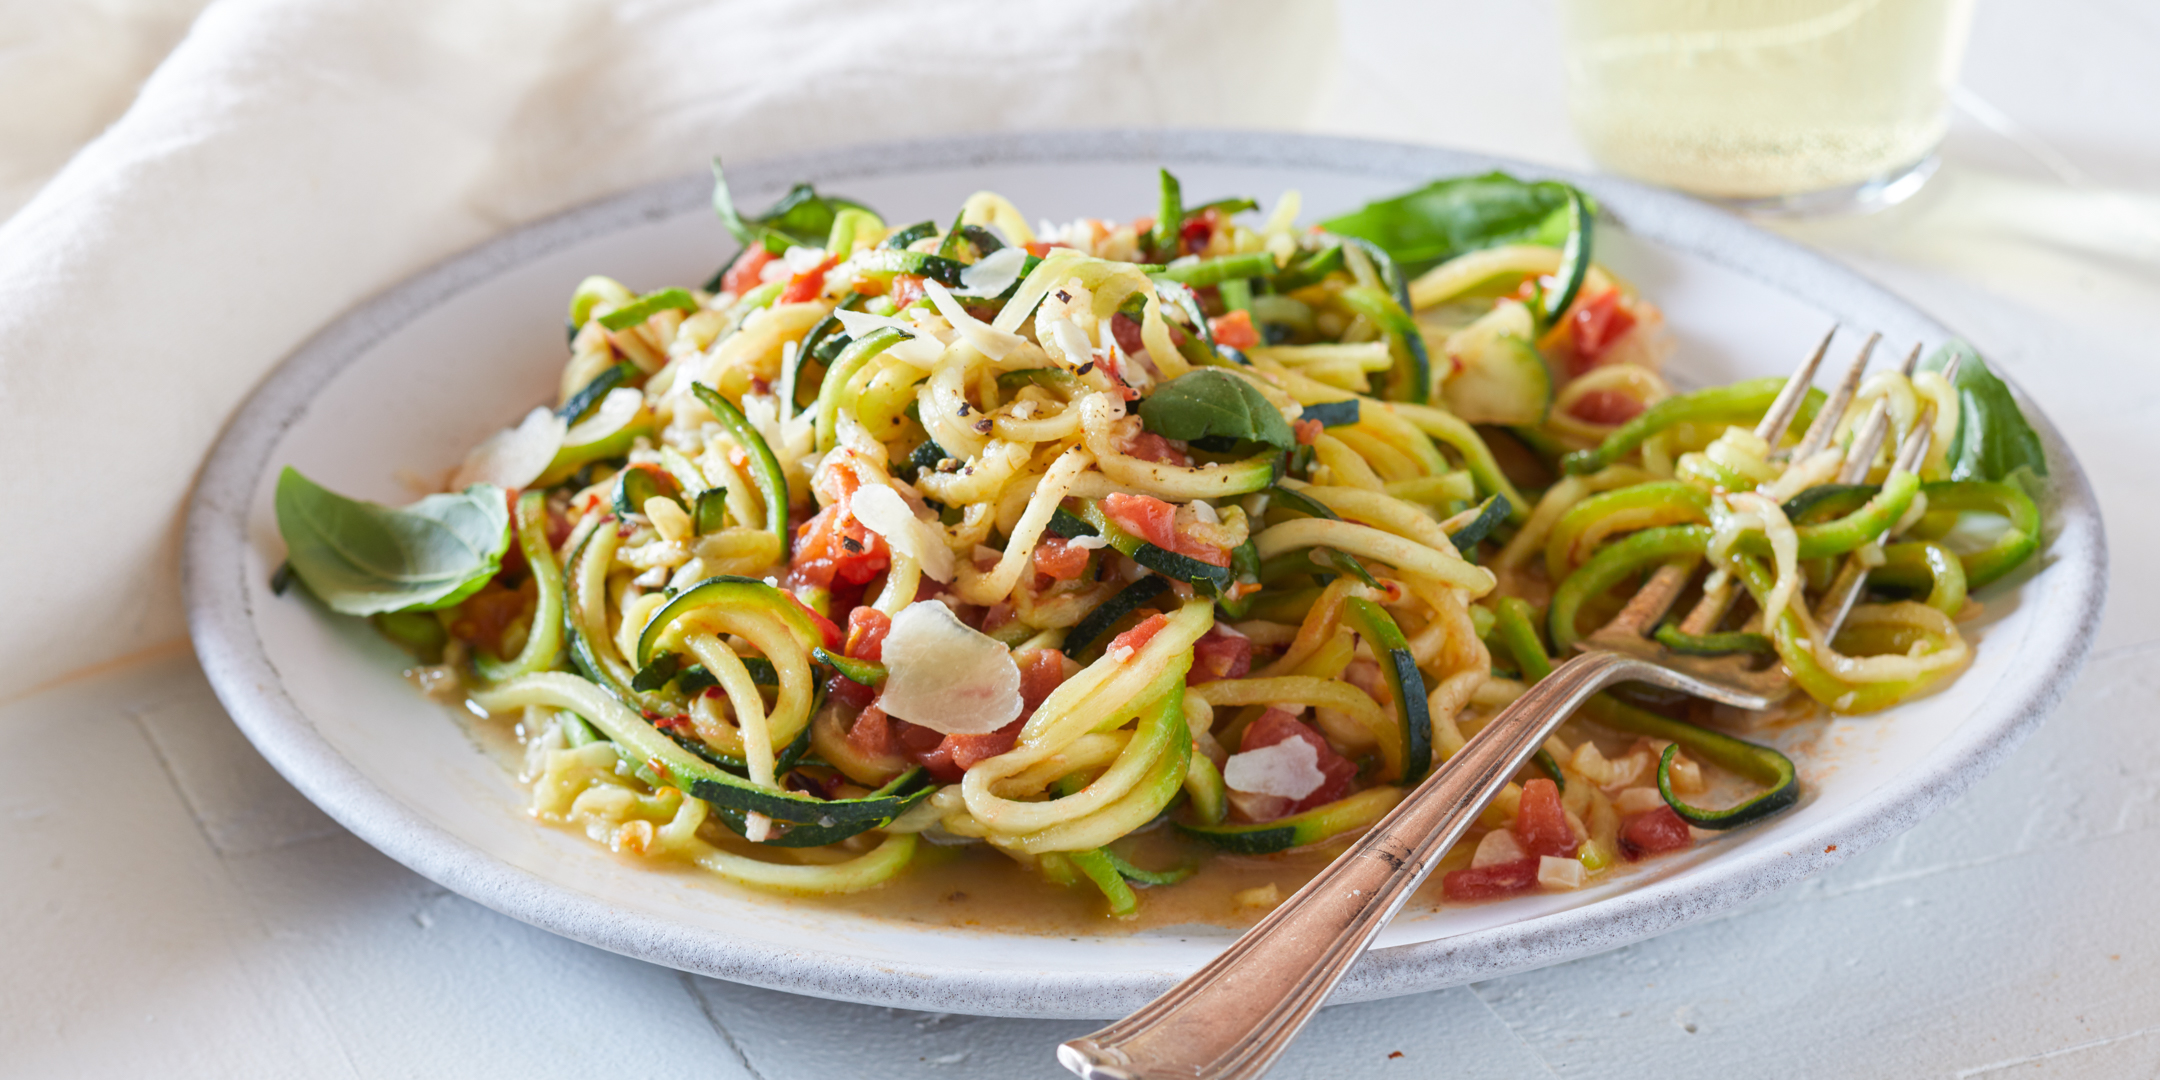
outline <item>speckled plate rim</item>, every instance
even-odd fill
[[[502,913],[570,938],[667,966],[775,989],[879,1005],[980,1014],[1103,1017],[1125,1013],[1167,988],[1176,974],[1031,972],[867,963],[831,949],[771,947],[616,909],[510,865],[432,824],[381,790],[328,742],[284,690],[257,637],[243,580],[248,502],[279,440],[320,390],[376,342],[451,296],[549,251],[702,206],[709,180],[690,175],[630,191],[515,230],[419,273],[339,318],[286,358],[233,416],[207,460],[192,497],[185,530],[184,576],[191,635],[208,679],[242,731],[287,780],[354,834],[423,876]],[[2046,513],[2052,593],[2031,639],[2041,648],[2002,678],[1995,694],[1932,753],[1842,812],[1794,833],[1784,847],[1723,855],[1683,879],[1655,881],[1596,903],[1452,937],[1373,950],[1331,999],[1338,1004],[1442,988],[1587,956],[1667,931],[1812,875],[1909,828],[1954,798],[2005,758],[2062,699],[2089,652],[2104,600],[2107,557],[2099,512],[2088,482],[2061,435],[2026,397],[2023,403],[2047,447],[2052,474]],[[803,175],[828,180],[990,163],[1173,162],[1317,169],[1400,179],[1499,169],[1567,180],[1591,192],[1631,233],[1731,269],[1835,311],[1896,308],[1929,340],[1952,337],[1940,324],[1847,268],[1703,204],[1631,183],[1443,149],[1308,135],[1213,131],[1105,131],[964,137],[857,147],[729,167],[744,189],[780,186]]]

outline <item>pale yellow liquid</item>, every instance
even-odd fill
[[[1897,174],[1928,157],[1944,135],[1946,102],[1969,27],[1971,0],[1563,0],[1571,112],[1578,131],[1601,164],[1616,172],[1714,198],[1759,199],[1840,189]]]

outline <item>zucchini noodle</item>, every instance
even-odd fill
[[[1439,183],[1505,186],[1511,207],[1555,206],[1547,224],[1432,253],[1369,242],[1402,207],[1387,200],[1308,230],[1289,191],[1262,224],[1238,225],[1248,199],[1189,206],[1169,174],[1154,217],[1034,226],[995,192],[967,197],[955,225],[888,223],[867,207],[798,187],[784,213],[728,220],[746,249],[703,286],[639,294],[604,276],[578,286],[556,410],[516,430],[558,444],[517,450],[546,469],[508,481],[508,534],[495,562],[452,601],[376,614],[378,627],[421,657],[427,687],[462,687],[476,707],[519,724],[534,817],[580,831],[624,857],[679,863],[751,888],[817,896],[886,888],[961,857],[1102,895],[1114,915],[1143,909],[1135,888],[1171,889],[1216,851],[1258,861],[1365,829],[1602,623],[1661,565],[1708,570],[1706,623],[1658,628],[1669,647],[1780,664],[1823,709],[1869,713],[1927,691],[1970,661],[1968,593],[2011,573],[2041,542],[2039,513],[2018,483],[1969,473],[1987,397],[1933,369],[1868,377],[1808,457],[1753,432],[1782,379],[1676,392],[1656,368],[1671,346],[1658,308],[1590,259],[1587,203],[1563,186],[1494,176]],[[1442,889],[1455,901],[1562,887],[1793,804],[1798,774],[1777,751],[1604,696],[1560,728],[1452,856]],[[1879,412],[1892,429],[1861,485],[1835,484],[1861,426]],[[1845,562],[1871,587],[1832,634],[1815,608]],[[1702,809],[1705,771],[1767,789],[1737,807]],[[1895,446],[1919,423],[1933,423],[1918,474],[1889,472]],[[1806,396],[1795,434],[1823,405]]]

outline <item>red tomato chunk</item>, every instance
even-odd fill
[[[1629,818],[1621,824],[1620,845],[1623,856],[1632,861],[1651,855],[1680,850],[1691,846],[1693,839],[1689,826],[1668,806]]]
[[[723,289],[740,297],[761,284],[761,278],[764,267],[778,257],[769,251],[760,243],[744,252],[724,275],[722,283]]]
[[[1517,861],[1451,871],[1443,877],[1443,889],[1446,899],[1460,901],[1473,901],[1497,898],[1527,891],[1536,885],[1540,864],[1540,856],[1532,855]]]
[[[1271,707],[1248,726],[1239,745],[1239,752],[1248,752],[1277,744],[1293,738],[1302,739],[1314,748],[1317,760],[1316,764],[1326,780],[1319,787],[1301,799],[1287,803],[1281,815],[1298,813],[1344,798],[1357,771],[1356,765],[1334,750],[1320,733],[1285,710]]]
[[[1566,816],[1557,785],[1551,779],[1539,778],[1524,783],[1512,830],[1524,851],[1533,856],[1569,856],[1575,852],[1578,843]]]
[[[1218,623],[1195,643],[1193,664],[1187,675],[1187,684],[1197,684],[1223,679],[1243,678],[1251,672],[1253,644],[1250,638]]]

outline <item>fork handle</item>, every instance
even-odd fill
[[[1511,704],[1383,819],[1307,884],[1209,963],[1139,1011],[1100,1031],[1060,1045],[1057,1057],[1069,1070],[1090,1080],[1241,1080],[1260,1076],[1285,1049],[1375,937],[1484,808],[1574,709],[1612,683],[1659,673],[1641,660],[1594,650],[1569,659]]]

